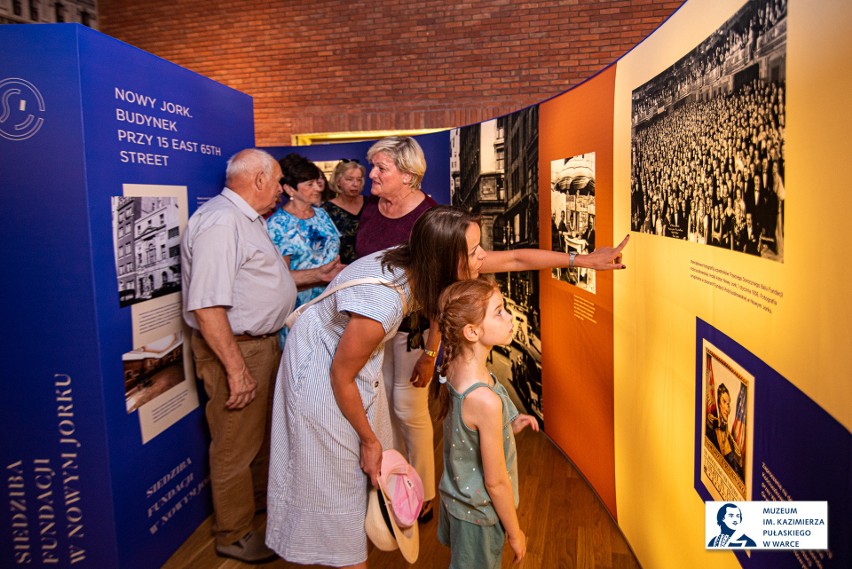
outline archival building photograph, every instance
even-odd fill
[[[139,197],[113,196],[112,201],[114,247],[120,306],[126,306],[175,292],[180,291],[180,235],[178,209],[178,199],[171,197]]]
[[[595,153],[591,152],[567,158],[551,161],[551,226],[552,250],[566,253],[587,254],[595,251]],[[596,293],[596,284],[595,271],[590,268],[551,268],[552,277],[591,292]]]
[[[480,216],[483,248],[496,251],[524,248],[538,248],[538,106],[532,106],[510,115],[453,130],[450,139],[451,200],[453,204]],[[538,273],[534,271],[495,274],[505,299],[506,307],[514,317],[514,338],[509,346],[498,346],[492,351],[490,369],[523,408],[543,419],[542,411],[540,318]]]

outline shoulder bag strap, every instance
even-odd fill
[[[388,280],[376,277],[365,277],[347,281],[326,289],[324,292],[310,301],[294,309],[285,321],[285,325],[288,329],[292,327],[300,315],[310,306],[320,301],[338,291],[349,287],[364,284],[381,284],[396,289],[403,301],[403,311],[405,311],[405,299],[399,286]]]

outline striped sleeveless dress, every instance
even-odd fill
[[[360,439],[335,402],[330,380],[330,368],[339,341],[352,312],[381,322],[386,335],[357,376],[356,382],[370,425],[384,448],[391,448],[391,425],[382,375],[383,343],[394,335],[411,300],[409,287],[402,270],[382,272],[379,252],[358,260],[344,269],[329,285],[364,277],[378,277],[399,283],[400,290],[379,284],[357,285],[343,289],[311,306],[299,318],[288,336],[275,384],[272,420],[266,544],[284,558],[293,563],[341,566],[360,563],[367,558],[367,541],[364,525],[370,481],[360,467]]]

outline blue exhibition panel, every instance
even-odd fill
[[[179,292],[179,243],[181,227],[199,204],[222,189],[226,159],[240,149],[254,145],[252,100],[249,96],[77,24],[0,26],[0,175],[4,205],[0,212],[3,277],[3,387],[6,395],[0,419],[6,505],[0,517],[0,566],[27,565],[123,567],[159,567],[212,511],[208,485],[207,439],[202,397],[184,357]]]

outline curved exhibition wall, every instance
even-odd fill
[[[847,97],[852,81],[844,71],[852,54],[847,22],[852,20],[852,5],[836,0],[813,6],[780,0],[738,1],[690,0],[648,38],[612,66],[560,96],[509,115],[431,136],[425,189],[437,198],[480,212],[486,248],[540,247],[583,252],[631,237],[625,256],[628,269],[617,274],[565,270],[497,275],[516,319],[514,342],[493,352],[492,369],[511,389],[517,401],[543,420],[545,431],[579,467],[618,522],[643,567],[848,567],[851,563],[848,508],[852,506],[852,407],[850,351],[852,303],[847,292],[850,273],[838,239],[852,201],[838,167],[846,163],[845,142],[852,125]],[[724,552],[706,550],[704,501],[805,500],[829,501],[829,550]],[[294,150],[332,165],[337,158],[363,157],[369,144],[271,149],[279,156]],[[717,441],[720,425],[731,432],[727,449]]]
[[[515,319],[513,343],[493,350],[490,365],[518,403],[542,420],[545,432],[570,457],[602,498],[644,567],[850,568],[850,508],[852,504],[852,304],[847,285],[852,275],[839,237],[852,203],[844,174],[852,114],[849,110],[852,5],[847,1],[689,0],[660,28],[616,63],[561,96],[491,120],[419,137],[428,159],[424,189],[436,198],[480,213],[486,249],[537,247],[584,253],[631,237],[624,259],[629,269],[615,274],[572,269],[496,275]],[[179,366],[183,354],[176,267],[180,229],[188,216],[221,186],[226,156],[254,142],[251,98],[79,25],[0,26],[0,80],[6,110],[0,109],[0,168],[10,188],[4,218],[4,265],[19,269],[1,285],[10,303],[7,377],[25,379],[2,415],[2,453],[12,511],[0,520],[2,559],[51,558],[63,567],[86,559],[103,565],[140,566],[163,562],[209,512],[203,418],[190,368]],[[828,501],[828,550],[709,551],[704,503],[713,500]],[[341,158],[364,160],[369,142],[296,148],[328,170]],[[580,546],[605,556],[594,534],[561,539],[557,558],[572,559]],[[49,522],[53,505],[63,531],[37,542],[39,522]],[[565,504],[565,531],[571,533],[571,504]],[[160,382],[172,387],[156,394],[147,388]],[[51,218],[51,231],[33,231]],[[61,165],[45,169],[45,155]],[[537,465],[521,463],[521,477]],[[277,157],[295,149],[276,147]]]

